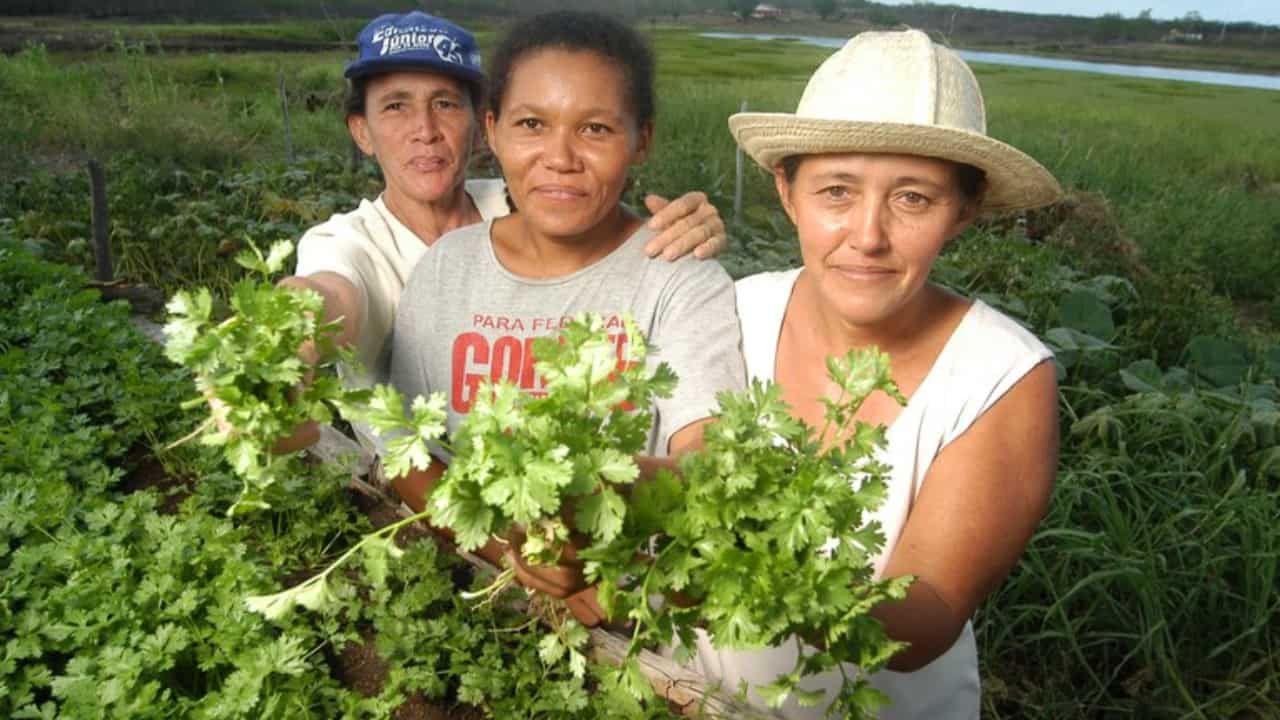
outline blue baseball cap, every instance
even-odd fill
[[[346,66],[343,76],[349,79],[398,70],[429,70],[443,73],[477,85],[483,81],[479,48],[473,36],[462,28],[446,20],[418,11],[402,14],[385,14],[370,22],[357,37],[358,57]]]

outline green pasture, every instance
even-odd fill
[[[169,44],[178,48],[184,39],[195,37],[216,38],[227,40],[245,39],[289,43],[348,43],[355,37],[366,21],[362,19],[338,18],[319,20],[295,20],[283,22],[243,23],[183,22],[133,22],[118,20],[101,20],[89,22],[73,17],[0,17],[0,33],[22,34],[36,41],[55,42],[77,37],[85,39],[86,44],[105,41],[109,44],[120,43],[145,43],[157,49]]]
[[[1280,306],[1275,289],[1280,263],[1280,92],[982,65],[974,66],[986,94],[990,132],[1038,158],[1061,180],[1070,198],[1058,208],[987,220],[953,244],[937,267],[938,280],[996,303],[1051,341],[1060,361],[1063,448],[1053,508],[1019,568],[977,615],[987,718],[1280,718],[1280,535],[1275,529],[1280,510]],[[219,54],[148,50],[146,37],[128,36],[100,55],[62,55],[35,48],[0,59],[0,234],[52,258],[91,268],[87,159],[96,157],[107,167],[118,275],[168,290],[200,284],[226,287],[239,274],[226,251],[245,241],[291,237],[379,188],[372,164],[349,168],[349,143],[340,113],[344,51]],[[631,202],[645,192],[707,191],[731,224],[733,243],[723,262],[736,275],[795,264],[794,240],[765,173],[747,161],[742,220],[732,220],[736,152],[725,119],[745,102],[752,111],[790,111],[825,51],[793,43],[708,40],[679,29],[651,29],[661,68],[656,152],[636,176]],[[295,163],[287,165],[278,82],[286,78]],[[308,25],[297,33],[322,35],[321,25]]]

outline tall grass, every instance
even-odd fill
[[[0,158],[0,167],[13,172],[28,161],[56,157],[79,159],[92,155],[107,161],[116,154],[130,154],[150,161],[209,167],[284,156],[284,132],[277,77],[283,72],[290,97],[292,130],[296,144],[304,148],[338,150],[345,147],[345,129],[336,118],[341,96],[341,62],[338,55],[261,54],[250,57],[209,54],[162,56],[146,55],[141,47],[122,44],[114,55],[67,62],[36,46],[0,60],[0,98],[6,109],[6,122],[0,126],[0,141],[9,152]]]

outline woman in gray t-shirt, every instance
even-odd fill
[[[680,378],[673,397],[658,401],[648,449],[652,456],[668,457],[697,446],[718,391],[743,388],[745,375],[731,279],[717,263],[685,259],[674,262],[650,261],[642,250],[651,233],[620,202],[630,168],[646,159],[653,137],[653,57],[636,32],[599,14],[564,12],[534,17],[515,27],[499,48],[491,69],[491,92],[485,122],[488,141],[501,166],[516,213],[444,235],[408,279],[397,313],[392,340],[392,381],[407,397],[439,390],[447,395],[450,431],[468,411],[480,381],[506,379],[531,392],[540,390],[530,353],[533,338],[553,334],[573,315],[587,310],[618,324],[620,355],[627,341],[618,318],[628,312],[658,351],[650,359],[670,364]],[[411,507],[421,508],[426,492],[443,470],[435,463],[431,470],[394,479],[392,484]],[[522,576],[528,585],[562,595],[577,589],[578,577],[561,586],[542,573]],[[642,457],[642,473],[666,462]]]

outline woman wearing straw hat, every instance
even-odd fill
[[[985,134],[985,110],[976,78],[959,57],[918,31],[860,33],[814,73],[794,114],[742,113],[729,118],[730,130],[744,150],[773,174],[783,208],[797,228],[804,267],[747,277],[736,284],[749,375],[778,382],[795,415],[818,427],[824,412],[819,399],[831,391],[823,358],[863,346],[877,346],[891,356],[895,380],[909,401],[904,408],[887,396],[870,397],[858,414],[860,420],[889,425],[884,459],[894,468],[887,499],[875,515],[887,540],[875,567],[882,576],[915,576],[905,601],[876,609],[890,636],[909,643],[871,683],[890,696],[883,718],[975,718],[981,698],[971,615],[983,598],[1009,574],[1046,509],[1055,475],[1058,433],[1055,373],[1050,351],[1029,332],[980,301],[960,297],[928,281],[938,252],[983,210],[1027,208],[1053,203],[1062,192],[1053,177],[1033,159]],[[696,661],[704,673],[730,687],[765,684],[794,666],[795,648],[750,652],[716,651],[704,637]],[[822,717],[834,694],[816,708],[801,708],[792,700],[781,709],[785,717]],[[839,688],[839,673],[830,673],[812,687]]]

